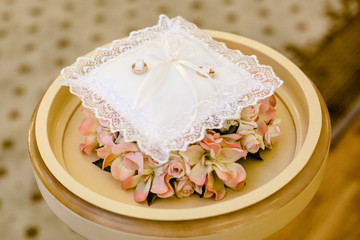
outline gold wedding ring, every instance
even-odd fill
[[[214,70],[210,68],[208,73],[207,73],[212,79],[214,77],[215,71]],[[198,71],[197,70],[197,74],[203,77],[207,77],[201,73]],[[203,67],[201,66],[198,67],[201,69],[203,69]]]
[[[137,62],[134,62],[132,66],[132,69],[133,73],[138,75],[143,74],[146,72],[147,72],[148,68],[146,63],[145,62],[141,60],[137,60]],[[141,69],[136,69],[136,65],[137,63],[143,66],[142,67]]]

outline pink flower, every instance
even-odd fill
[[[275,107],[277,102],[275,96],[276,95],[271,95],[271,96],[267,98],[269,102],[272,107]]]
[[[134,193],[134,200],[137,202],[141,202],[145,201],[149,193],[149,192],[153,178],[153,176],[151,175],[141,176],[143,175],[135,175],[132,179],[135,188],[136,185],[136,187]],[[132,178],[129,178],[126,180],[122,183],[122,187],[124,190],[123,186],[123,184],[124,182],[128,182],[127,180]]]
[[[180,178],[177,178],[175,182],[174,181],[175,193],[178,198],[187,197],[194,193],[195,188],[195,184],[191,181],[190,180],[187,176],[184,176]]]
[[[217,175],[223,182],[227,186],[235,190],[241,189],[240,188],[244,185],[246,177],[246,173],[244,168],[243,168],[241,164],[232,162],[233,163],[221,164],[217,164],[214,168],[215,171]]]
[[[85,136],[88,136],[93,134],[96,133],[96,129],[99,125],[96,118],[93,116],[91,112],[85,109],[82,109],[80,110],[82,114],[86,115],[86,118],[83,119],[78,129],[81,134]]]
[[[139,150],[136,145],[137,144],[131,143],[129,143],[122,141],[121,142],[117,144],[115,143],[111,146],[106,146],[96,149],[98,157],[102,158],[104,159],[103,164],[103,169],[106,167],[111,165],[114,160],[118,157],[123,155],[124,153],[133,152],[138,152]]]
[[[280,126],[281,120],[279,119],[274,119],[268,126],[267,130],[264,137],[264,143],[267,148],[271,149],[273,144],[275,143],[280,135],[280,129],[279,124]]]
[[[180,157],[178,157],[170,159],[169,163],[165,165],[165,171],[172,177],[176,178],[180,178],[186,175],[189,175],[190,173],[190,164]]]
[[[274,96],[275,95],[273,95],[269,97],[269,98],[258,101],[258,104],[260,104],[259,110],[258,117],[255,119],[258,126],[257,133],[262,136],[264,136],[267,129],[267,124],[274,118],[275,114],[275,110],[274,106],[276,105],[276,100]]]
[[[152,183],[154,179],[154,167],[148,159],[143,156],[140,152],[133,152],[127,153],[122,157],[122,163],[120,158],[118,158],[112,162],[111,166],[111,170],[113,177],[117,179],[122,180],[121,187],[125,190],[135,188],[134,195],[134,200],[137,202],[141,202],[145,201],[149,193]]]
[[[221,199],[223,196],[222,187],[220,187],[217,179],[218,177],[222,184],[234,189],[238,189],[243,186],[246,175],[242,166],[235,162],[241,158],[246,156],[247,152],[241,148],[240,144],[235,141],[241,138],[239,134],[232,134],[221,136],[217,133],[212,132],[214,136],[211,136],[211,132],[206,135],[206,140],[204,144],[190,146],[186,151],[180,153],[186,161],[188,161],[192,167],[189,177],[192,182],[199,186],[203,186],[204,184],[208,184],[208,191],[206,192],[210,197],[216,191],[215,195],[217,195],[216,199]],[[215,152],[211,144],[215,145],[218,144],[219,149]],[[237,144],[232,147],[226,147],[233,144],[232,141]],[[215,171],[217,178],[212,177]]]
[[[186,151],[182,152],[179,152],[182,157],[191,165],[189,166],[193,166],[199,162],[203,157],[206,152],[200,145],[192,145],[188,147]]]
[[[174,195],[174,191],[170,183],[170,179],[171,179],[170,175],[166,172],[165,173],[164,168],[165,167],[161,166],[154,169],[154,171],[155,175],[152,186],[150,191],[153,193],[157,194],[158,197],[162,198],[166,198],[171,196]]]
[[[204,149],[209,151],[210,152],[210,156],[214,158],[219,154],[221,147],[220,142],[221,144],[222,138],[220,138],[220,133],[216,133],[210,130],[200,142],[200,146]]]
[[[120,157],[115,158],[111,165],[111,173],[113,177],[114,178],[118,180],[123,181],[128,178],[135,175],[135,170],[129,169],[124,166],[123,161],[123,157],[120,156]]]
[[[241,120],[250,121],[254,121],[256,119],[259,112],[259,110],[260,104],[254,104],[256,105],[245,107],[241,112]]]
[[[232,134],[221,135],[222,139],[223,139],[220,145],[223,148],[236,148],[240,149],[241,147],[238,141],[242,136],[241,135],[236,133],[232,133]]]
[[[209,173],[206,180],[205,187],[204,197],[206,198],[210,198],[211,197],[215,194],[215,200],[220,200],[225,197],[226,191],[226,190],[223,182],[213,173]]]
[[[255,129],[257,128],[257,125],[255,121],[247,121],[241,120],[239,126],[237,130],[237,133],[244,136],[245,135],[247,135],[251,133],[255,133]]]
[[[80,151],[88,155],[90,155],[94,153],[98,145],[98,143],[96,139],[96,136],[92,135],[90,135],[85,138],[85,143],[80,144],[79,147]]]
[[[113,146],[115,145],[114,138],[114,134],[110,132],[110,130],[106,128],[99,126],[97,129],[97,139],[99,143],[99,146]]]
[[[264,148],[263,138],[259,135],[255,133],[251,133],[241,138],[240,142],[244,149],[251,153],[255,153],[259,151],[260,147],[261,149],[265,149]]]
[[[246,175],[244,168],[237,162],[240,158],[245,158],[248,152],[255,153],[266,147],[271,148],[280,134],[280,120],[274,118],[276,101],[275,96],[261,100],[256,104],[243,109],[239,120],[231,120],[224,122],[222,129],[226,131],[233,125],[238,126],[236,133],[226,134],[221,135],[217,130],[208,130],[202,140],[188,147],[186,151],[176,153],[172,153],[170,160],[167,164],[160,166],[149,156],[142,154],[135,143],[127,143],[119,133],[113,133],[107,128],[101,126],[89,111],[83,109],[81,112],[86,115],[79,128],[80,133],[86,136],[85,143],[80,145],[80,151],[90,154],[96,150],[99,157],[104,159],[102,168],[111,166],[111,173],[114,178],[121,181],[121,188],[125,190],[134,188],[134,198],[136,202],[142,202],[146,200],[150,192],[161,198],[166,198],[175,195],[180,198],[187,197],[196,192],[207,198],[214,196],[216,201],[225,197],[227,187],[237,190],[244,186]]]
[[[122,181],[121,185],[122,189],[127,190],[135,187],[134,196],[135,202],[141,202],[145,201],[150,191],[151,192],[157,194],[158,197],[162,198],[166,198],[171,196],[175,193],[170,183],[171,178],[168,173],[164,171],[164,166],[156,167],[149,158],[145,156],[139,152],[127,152],[129,153],[124,153],[122,157],[118,157],[112,162],[111,167],[111,173],[114,178]]]
[[[85,136],[86,136],[85,141],[86,142],[82,144],[81,143],[79,147],[80,151],[88,155],[91,155],[95,150],[98,145],[98,142],[96,136],[96,129],[99,125],[99,124],[94,116],[87,110],[83,109],[79,110],[87,117],[83,119],[78,129],[81,134]]]

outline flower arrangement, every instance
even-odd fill
[[[221,129],[208,130],[202,140],[189,146],[186,151],[181,152],[177,151],[172,151],[168,163],[159,166],[152,158],[141,152],[135,142],[127,143],[119,132],[113,133],[107,128],[100,125],[96,118],[88,111],[82,108],[81,112],[87,117],[82,120],[79,129],[80,133],[85,136],[85,142],[80,145],[80,151],[87,155],[96,154],[100,159],[93,163],[106,171],[111,172],[113,178],[121,181],[121,188],[126,190],[135,188],[134,198],[137,203],[147,201],[149,206],[155,198],[167,198],[173,196],[180,198],[187,197],[196,193],[205,198],[214,197],[216,201],[225,197],[227,187],[236,190],[245,186],[246,173],[239,160],[251,155],[261,159],[259,152],[266,148],[271,149],[280,134],[280,119],[275,118],[275,112],[276,99],[273,95],[265,99],[258,101],[255,105],[244,108],[241,113],[238,120],[227,120]]]

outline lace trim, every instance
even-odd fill
[[[149,155],[160,164],[166,163],[169,157],[170,151],[185,151],[188,145],[201,140],[204,136],[206,129],[217,129],[222,128],[223,123],[229,119],[237,119],[242,109],[272,95],[276,89],[283,83],[275,74],[271,66],[260,65],[255,55],[247,56],[243,54],[238,50],[232,50],[227,48],[225,44],[214,40],[209,34],[200,30],[193,24],[186,21],[182,18],[178,17],[171,19],[161,14],[158,24],[153,27],[146,28],[142,30],[132,32],[127,39],[115,40],[109,47],[96,49],[93,55],[89,57],[79,57],[74,64],[63,69],[61,73],[62,77],[59,83],[70,87],[70,92],[80,98],[84,107],[91,109],[102,125],[110,128],[112,132],[119,131],[128,142],[136,141],[139,147],[145,154]],[[126,113],[130,111],[130,103],[118,96],[116,100],[122,103],[122,109],[116,109],[95,89],[102,89],[102,83],[93,79],[91,83],[83,84],[86,77],[101,65],[133,51],[162,36],[170,31],[180,31],[189,36],[196,41],[200,41],[202,44],[216,52],[218,56],[229,62],[233,63],[234,68],[239,67],[249,72],[254,79],[261,84],[245,93],[232,93],[232,100],[220,105],[212,114],[203,116],[190,128],[183,131],[182,136],[165,142],[152,142],[149,137],[143,135],[126,119],[119,112]],[[175,121],[162,131],[171,134],[172,126],[176,126],[177,121]],[[190,112],[183,117],[189,119]],[[141,117],[140,121],[146,121],[146,117]],[[206,104],[205,101],[200,104]]]

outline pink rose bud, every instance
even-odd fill
[[[255,129],[257,128],[257,125],[255,121],[247,121],[241,120],[239,126],[237,130],[237,133],[243,135],[247,135],[251,133],[255,133]]]
[[[249,106],[245,108],[241,111],[241,119],[247,121],[254,121],[257,117],[257,115],[259,111],[259,104],[255,104],[257,105]]]
[[[280,129],[279,125],[281,122],[281,120],[280,119],[276,119],[272,121],[270,125],[268,125],[267,131],[264,136],[264,143],[267,148],[271,149],[273,144],[275,143],[280,135]]]
[[[175,193],[178,198],[187,197],[188,197],[192,194],[193,194],[195,188],[195,184],[187,177],[186,176],[176,180],[174,184],[175,186]]]
[[[169,175],[176,178],[180,178],[184,176],[186,172],[185,163],[183,159],[179,158],[174,158],[176,159],[171,160],[168,165],[167,171]]]
[[[264,145],[261,137],[257,134],[254,134],[252,133],[245,136],[240,140],[241,144],[244,148],[246,150],[251,153],[255,153],[259,151],[260,147],[263,148],[263,144]]]

